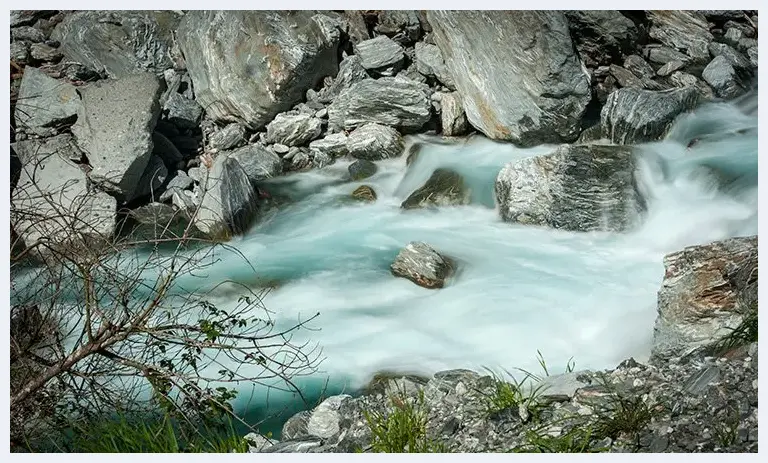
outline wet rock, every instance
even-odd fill
[[[327,16],[309,11],[203,11],[187,11],[178,29],[177,37],[185,58],[188,71],[195,85],[195,98],[206,110],[207,115],[217,122],[240,122],[253,130],[258,130],[280,113],[288,110],[303,99],[305,92],[313,87],[325,77],[335,75],[338,69],[337,50],[340,38],[339,22]]]
[[[31,45],[30,50],[32,58],[38,61],[56,62],[62,59],[63,55],[58,49],[50,46],[43,43],[36,43]]]
[[[424,185],[409,195],[407,199],[401,203],[401,208],[408,209],[422,208],[432,206],[446,206],[465,205],[470,203],[470,191],[459,173],[448,169],[438,168],[430,177]]]
[[[358,128],[351,133],[348,138],[347,145],[349,155],[355,158],[373,161],[396,157],[400,155],[404,148],[404,142],[402,136],[394,129],[378,124],[370,123]]]
[[[347,145],[347,135],[343,133],[339,133],[335,134],[328,134],[325,138],[312,141],[309,145],[310,149],[324,153],[333,158],[342,157],[346,156],[349,151]]]
[[[71,130],[79,146],[86,154],[93,169],[89,175],[90,179],[120,199],[126,201],[132,199],[141,177],[146,167],[153,149],[152,133],[160,113],[159,99],[162,91],[161,82],[154,75],[145,73],[103,83],[98,82],[81,89],[82,103],[78,108],[77,121]]]
[[[638,30],[634,23],[618,11],[612,10],[586,10],[582,11],[564,11],[568,20],[572,37],[581,56],[589,58],[594,64],[606,64],[613,62],[632,50],[638,39]]]
[[[24,71],[14,114],[17,129],[25,133],[41,136],[49,136],[54,135],[66,127],[74,123],[81,101],[76,89],[70,84],[51,78],[37,68],[27,66]]]
[[[503,168],[496,179],[495,196],[503,221],[577,231],[621,231],[628,230],[637,223],[645,206],[643,198],[638,191],[634,174],[636,164],[631,148],[611,145],[562,145],[549,154],[533,157],[510,163]]]
[[[370,122],[408,130],[418,130],[428,122],[431,116],[431,110],[428,94],[429,89],[426,85],[401,77],[385,77],[378,79],[368,79],[362,80],[340,94],[328,109],[330,126],[340,129],[353,129]]]
[[[757,237],[743,237],[714,242],[709,244],[688,247],[681,251],[670,254],[664,258],[665,274],[658,298],[658,316],[656,321],[652,351],[653,356],[665,358],[686,354],[696,348],[710,344],[726,335],[742,321],[745,308],[742,298],[746,287],[757,280]]]
[[[127,225],[130,229],[129,234],[137,240],[157,240],[179,238],[183,236],[189,225],[190,221],[190,217],[186,210],[177,210],[173,207],[169,205],[157,202],[153,202],[132,210],[128,214],[131,220]]]
[[[577,139],[581,118],[591,97],[590,81],[571,42],[567,19],[562,12],[552,11],[429,11],[427,15],[434,32],[435,42],[440,49],[460,95],[469,123],[490,138],[512,141],[522,145],[531,145]],[[540,33],[543,29],[547,31],[546,40]]]
[[[455,83],[446,65],[440,50],[436,45],[420,42],[415,45],[415,61],[418,72],[427,77],[434,77],[441,83],[450,89],[455,90]]]
[[[348,170],[350,177],[353,181],[358,181],[372,176],[377,172],[377,168],[376,164],[370,161],[362,159],[359,159],[349,165]]]
[[[306,114],[293,115],[287,114],[279,114],[274,120],[267,125],[266,143],[279,143],[288,146],[301,146],[305,145],[319,136],[322,131],[322,125],[319,119]]]
[[[375,28],[376,32],[390,37],[395,41],[404,45],[415,42],[421,37],[421,25],[416,11],[410,10],[384,10],[379,15],[379,21]]]
[[[362,185],[357,188],[351,193],[351,197],[355,199],[360,201],[371,202],[375,202],[377,198],[375,191],[373,188],[367,185]]]
[[[613,143],[622,144],[633,144],[641,142],[658,140],[666,133],[669,127],[677,116],[694,108],[699,102],[699,92],[693,88],[688,87],[684,88],[661,91],[656,91],[628,88],[624,88],[616,91],[611,94],[601,112],[601,123],[604,133]]]
[[[34,43],[44,42],[46,38],[45,34],[41,31],[33,27],[29,26],[19,26],[11,29],[11,39],[14,41],[24,41]]]
[[[68,60],[84,64],[91,69],[99,71],[104,70],[109,77],[118,78],[138,72],[151,72],[159,75],[163,70],[175,67],[178,57],[173,50],[173,35],[179,25],[180,17],[173,11],[125,11],[81,11],[68,14],[54,29],[51,38],[61,43],[60,50]]]
[[[649,31],[649,36],[670,47],[683,51],[692,58],[699,61],[705,61],[709,58],[708,45],[714,38],[709,31],[709,26],[704,15],[695,11],[668,10],[666,11],[650,11],[646,14],[651,23],[651,27]]]
[[[461,101],[461,99],[457,92],[444,94],[441,100],[441,118],[443,134],[447,136],[457,136],[465,134],[468,129],[468,125]]]
[[[227,154],[230,158],[238,162],[254,186],[261,181],[279,176],[283,170],[283,166],[281,158],[260,145],[248,145],[228,153]]]
[[[407,279],[418,285],[428,289],[438,289],[444,287],[446,279],[453,274],[455,264],[449,259],[443,256],[428,244],[421,242],[411,242],[398,254],[391,266],[391,271],[393,275]]]
[[[188,99],[177,93],[172,93],[165,103],[164,108],[165,118],[171,123],[182,129],[189,129],[198,127],[203,113],[203,109],[196,101]]]
[[[246,130],[241,124],[235,123],[227,125],[210,136],[208,143],[211,148],[219,150],[227,150],[235,148],[245,143],[246,141]]]
[[[731,62],[725,56],[717,56],[709,63],[702,73],[703,78],[713,89],[716,95],[721,98],[728,99],[734,98],[744,93],[746,90],[743,83]]]
[[[376,71],[380,74],[386,76],[392,76],[403,67],[405,57],[403,48],[398,44],[386,36],[382,35],[371,39],[363,41],[354,46],[355,55],[360,57],[363,68]]]
[[[623,67],[632,72],[636,76],[640,78],[653,78],[656,73],[653,69],[643,58],[638,55],[630,55],[624,60]]]
[[[343,91],[347,89],[356,83],[368,78],[369,76],[362,64],[360,56],[353,55],[347,57],[341,62],[338,73],[332,80],[330,84],[322,89],[318,96],[319,103],[330,103]]]

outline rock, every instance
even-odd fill
[[[261,181],[279,176],[283,170],[282,161],[280,157],[261,146],[257,145],[248,145],[226,154],[232,159],[236,160],[240,165],[250,180],[252,184],[256,185]]]
[[[732,64],[725,56],[717,56],[709,63],[702,73],[703,78],[713,89],[716,95],[721,98],[728,99],[734,98],[744,93],[745,89],[743,84]]]
[[[166,166],[174,167],[179,163],[184,161],[184,157],[170,140],[161,133],[156,131],[152,133],[153,151],[153,155],[159,156],[162,159]]]
[[[443,134],[447,136],[457,136],[465,134],[468,129],[468,125],[461,101],[461,99],[457,92],[444,95],[441,101],[442,110],[441,115]]]
[[[81,89],[82,105],[78,107],[77,121],[71,130],[79,146],[86,154],[93,169],[89,175],[90,179],[121,200],[126,201],[132,199],[153,149],[152,133],[160,113],[159,99],[162,92],[160,80],[152,74],[145,73],[125,77],[119,80],[102,83],[98,82]]]
[[[191,129],[199,126],[203,111],[203,109],[196,101],[188,99],[177,93],[172,93],[164,105],[164,113],[167,120],[176,126],[181,129]]]
[[[162,195],[160,195],[159,202],[166,202],[171,199],[174,193],[194,188],[195,181],[183,171],[177,171],[173,177],[168,182]]]
[[[428,77],[434,77],[441,83],[450,89],[455,90],[455,83],[444,61],[441,51],[436,45],[420,42],[415,45],[415,61],[418,72]]]
[[[747,54],[752,65],[756,68],[757,68],[758,64],[758,49],[755,45],[755,47],[752,47],[747,50]]]
[[[589,385],[589,383],[584,382],[585,372],[570,372],[553,376],[547,376],[533,386],[540,389],[541,397],[544,400],[553,400],[563,398],[567,401],[573,398],[577,390]]]
[[[27,247],[34,247],[33,254],[43,258],[55,256],[54,252],[65,250],[72,259],[77,257],[72,251],[78,249],[94,251],[111,237],[115,229],[116,200],[105,193],[89,188],[85,172],[70,160],[79,157],[79,151],[70,135],[62,134],[51,138],[18,142],[12,145],[22,163],[20,175],[11,197],[11,219],[15,229]],[[43,244],[39,247],[32,246],[39,241]]]
[[[255,433],[251,432],[242,438],[248,443],[248,449],[249,453],[257,453],[265,451],[268,448],[272,446],[275,442],[260,434]]]
[[[127,11],[81,11],[68,14],[54,29],[51,38],[61,43],[60,50],[68,60],[81,63],[96,71],[104,70],[109,77],[119,78],[138,72],[151,72],[159,75],[166,69],[173,68],[179,58],[173,49],[174,40],[173,35],[178,26],[180,18],[174,11]]]
[[[162,159],[158,156],[153,156],[150,157],[141,179],[139,181],[134,194],[134,198],[143,198],[148,197],[153,201],[159,200],[163,191],[162,187],[168,177],[168,171]]]
[[[750,62],[745,56],[726,44],[714,42],[709,45],[709,50],[713,57],[721,56],[727,59],[737,72],[750,73],[752,69],[752,66]]]
[[[50,46],[43,43],[36,43],[31,45],[30,50],[32,58],[38,61],[42,61],[53,62],[59,61],[64,55],[56,48]]]
[[[709,58],[708,45],[714,38],[709,31],[709,26],[704,15],[696,11],[669,10],[663,11],[648,11],[647,16],[651,23],[651,27],[649,31],[649,36],[670,47],[683,51],[692,58],[698,61],[705,61]]]
[[[645,56],[650,62],[663,65],[672,61],[679,61],[685,63],[692,61],[690,57],[673,49],[666,47],[655,45],[651,45],[644,48],[644,54]]]
[[[235,148],[245,143],[246,132],[245,127],[237,123],[233,123],[227,125],[210,136],[208,144],[211,148],[219,150],[227,150]]]
[[[205,108],[208,115],[217,122],[240,122],[253,130],[259,130],[279,113],[286,111],[302,100],[306,91],[313,87],[325,77],[337,73],[337,50],[340,38],[339,23],[326,16],[307,11],[202,11],[187,11],[179,27],[177,35],[180,47],[184,54],[189,74],[194,83],[196,99]]]
[[[610,65],[610,73],[614,76],[621,87],[643,88],[643,82],[640,78],[636,77],[633,73],[619,66],[614,65]]]
[[[652,78],[657,74],[653,69],[643,58],[638,55],[630,55],[624,60],[623,67],[632,72],[636,76],[640,78]]]
[[[558,11],[428,11],[428,17],[435,34],[435,42],[440,49],[461,96],[464,109],[469,123],[491,139],[509,140],[522,145],[531,145],[577,139],[581,118],[591,97],[590,79],[574,50],[565,16]]]
[[[327,153],[315,150],[310,150],[309,155],[312,160],[312,165],[316,168],[321,169],[325,167],[334,163],[335,159],[329,155]]]
[[[604,133],[612,143],[623,144],[634,144],[642,142],[658,140],[664,135],[675,118],[682,113],[692,109],[699,103],[699,94],[696,89],[688,87],[684,88],[661,91],[655,91],[627,88],[617,90],[611,94],[601,112],[601,122]]]
[[[338,133],[334,134],[329,134],[324,138],[312,141],[309,145],[310,150],[318,151],[324,153],[333,158],[342,157],[346,156],[348,153],[347,140],[348,138],[346,134],[342,133]]]
[[[355,158],[373,161],[396,157],[400,155],[404,148],[404,142],[402,136],[394,129],[378,124],[370,123],[358,128],[351,133],[348,138],[347,145],[349,155]]]
[[[127,230],[134,239],[151,241],[156,240],[162,240],[178,238],[182,237],[187,229],[193,237],[196,231],[189,229],[190,217],[186,210],[175,210],[172,206],[157,202],[153,202],[130,211],[128,215],[131,220],[126,224]]]
[[[670,82],[677,87],[695,87],[698,83],[698,79],[694,76],[690,74],[678,71],[674,71],[669,77]]]
[[[568,20],[572,37],[581,56],[590,58],[596,64],[608,64],[616,61],[626,53],[631,52],[639,37],[638,30],[634,23],[618,11],[612,10],[587,10],[583,11],[564,11]]]
[[[394,276],[408,279],[418,285],[428,289],[438,289],[444,287],[446,279],[454,273],[454,263],[427,244],[422,242],[411,242],[404,248],[400,252],[391,266],[391,271]]]
[[[338,74],[332,81],[330,85],[323,88],[318,97],[319,103],[330,103],[343,91],[347,89],[356,83],[368,78],[369,76],[362,64],[360,56],[352,55],[343,60],[340,65]]]
[[[498,175],[495,186],[495,195],[502,219],[507,222],[549,227],[574,231],[626,231],[636,224],[645,207],[644,200],[638,191],[634,174],[636,163],[630,147],[606,145],[561,145],[549,154],[524,159],[507,164]]]
[[[359,159],[349,165],[348,170],[350,177],[353,181],[357,181],[368,178],[375,174],[377,172],[377,168],[376,164],[368,160],[363,159]]]
[[[284,155],[290,152],[290,148],[287,146],[279,143],[277,144],[272,145],[272,150],[279,155]]]
[[[401,203],[401,208],[408,209],[422,208],[430,206],[452,206],[469,204],[470,200],[470,191],[464,183],[464,181],[460,174],[449,169],[437,168],[424,185],[409,195],[407,199]]]
[[[401,46],[386,36],[381,35],[372,39],[366,40],[354,45],[355,55],[360,57],[363,68],[378,71],[379,74],[386,76],[392,76],[403,67],[405,56]]]
[[[14,114],[17,129],[26,133],[44,137],[54,135],[63,128],[74,123],[81,102],[75,87],[65,82],[61,82],[48,76],[37,68],[27,66],[24,71]]]
[[[70,81],[91,82],[101,79],[103,76],[79,63],[73,62],[68,62],[64,61],[56,64],[47,64],[40,67],[41,70],[51,77],[58,79],[66,79]]]
[[[658,316],[655,324],[652,351],[654,357],[665,358],[684,355],[697,348],[711,344],[727,334],[742,321],[748,290],[757,291],[757,236],[728,239],[698,246],[692,246],[664,257],[665,274],[658,297]]]
[[[45,34],[41,31],[33,27],[29,26],[19,26],[11,29],[11,37],[12,41],[24,41],[34,43],[44,42],[46,39]]]
[[[743,37],[743,33],[741,29],[735,28],[728,28],[723,38],[724,42],[733,47],[739,47],[739,42]]]
[[[657,71],[657,75],[664,77],[669,75],[676,71],[682,69],[685,65],[685,63],[680,61],[670,61],[664,65]]]
[[[404,45],[418,41],[421,35],[421,27],[418,15],[412,10],[384,10],[379,15],[379,21],[375,28],[376,33],[383,34]]]
[[[367,185],[362,185],[357,188],[351,193],[351,197],[357,200],[368,202],[376,202],[377,196],[373,188]]]
[[[265,453],[306,453],[311,452],[321,446],[322,442],[322,439],[311,437],[307,437],[298,439],[287,442],[279,442],[261,451]]]
[[[329,107],[329,123],[331,127],[350,130],[371,122],[414,131],[419,129],[427,123],[431,116],[431,110],[427,86],[411,80],[399,77],[385,77],[378,79],[367,79],[360,81],[341,93]]]
[[[23,64],[28,62],[30,54],[30,49],[29,45],[25,42],[11,42],[10,47],[10,59],[18,64]]]
[[[344,10],[343,13],[345,21],[347,25],[347,34],[350,40],[353,44],[370,38],[370,35],[362,13],[358,10]]]
[[[300,146],[305,145],[319,136],[322,131],[322,125],[319,119],[306,114],[293,115],[285,114],[279,114],[274,120],[267,125],[266,143],[279,143],[288,146]]]
[[[740,10],[702,10],[698,12],[704,15],[705,18],[711,21],[725,21],[731,19],[742,20],[744,17],[744,12]]]
[[[194,225],[203,233],[212,239],[227,240],[232,236],[244,233],[256,219],[258,214],[258,196],[247,173],[237,160],[225,154],[220,154],[215,160],[210,170],[201,183],[203,195],[198,212],[194,219]]]
[[[749,50],[753,48],[757,49],[758,43],[756,39],[742,38],[737,45],[736,49],[745,54],[749,53]],[[758,66],[753,63],[754,68]]]
[[[20,26],[30,26],[43,17],[50,16],[51,11],[45,10],[10,10],[10,27],[12,28]]]

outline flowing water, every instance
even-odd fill
[[[361,182],[343,182],[348,163],[278,178],[266,188],[289,194],[295,200],[230,244],[250,260],[252,267],[233,254],[221,253],[219,262],[206,270],[206,281],[211,284],[227,279],[247,284],[264,279],[282,282],[264,301],[280,327],[319,313],[310,326],[317,330],[299,332],[297,337],[320,344],[325,358],[319,373],[298,382],[308,395],[356,390],[380,370],[426,374],[449,368],[538,369],[537,350],[541,351],[551,371],[561,371],[572,357],[578,368],[609,369],[630,356],[642,361],[650,352],[656,309],[656,296],[663,277],[663,256],[689,245],[757,233],[757,117],[756,94],[736,103],[709,104],[678,120],[664,141],[638,146],[639,167],[637,175],[649,209],[640,227],[624,234],[602,232],[580,233],[503,223],[494,207],[493,185],[500,168],[512,161],[548,152],[551,146],[522,149],[478,137],[456,144],[427,143],[416,162],[407,168],[405,157],[379,162],[376,175]],[[444,289],[429,291],[390,274],[389,267],[399,250],[413,240],[423,240],[460,262],[460,270]],[[460,172],[472,190],[471,205],[406,211],[399,204],[440,166]],[[236,407],[258,416],[296,401],[288,394],[266,395],[266,390],[243,384]],[[378,196],[376,203],[356,203],[341,200],[362,184],[372,185]],[[211,301],[224,309],[236,303],[230,291],[213,292]],[[191,289],[201,282],[181,281]]]

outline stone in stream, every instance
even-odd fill
[[[373,161],[397,157],[401,154],[404,147],[403,137],[393,128],[378,124],[373,123],[369,123],[353,131],[349,136],[347,140],[347,146],[349,155],[355,158]]]
[[[279,176],[283,171],[283,166],[282,161],[278,155],[268,150],[260,145],[254,144],[245,146],[225,154],[238,162],[250,180],[253,185],[265,180]]]
[[[746,90],[739,76],[731,62],[724,56],[717,56],[709,63],[702,73],[703,78],[712,88],[717,96],[721,98],[728,99],[734,98],[744,93]]]
[[[607,145],[561,145],[549,154],[527,158],[509,163],[500,172],[495,183],[495,197],[503,221],[529,225],[545,226],[574,231],[624,231],[636,224],[645,207],[645,202],[637,188],[635,176],[635,158],[630,147]]]
[[[323,138],[312,141],[309,145],[310,150],[322,152],[333,158],[343,157],[347,155],[349,151],[347,144],[348,138],[346,134],[342,133],[337,133],[335,134],[328,134]]]
[[[278,143],[287,146],[302,146],[317,138],[322,133],[322,125],[319,119],[307,114],[300,114],[296,115],[288,114],[278,114],[267,126],[266,143],[273,144]]]
[[[404,209],[409,209],[422,208],[430,206],[446,206],[465,205],[470,203],[470,191],[466,186],[463,179],[460,174],[449,169],[440,168],[435,170],[425,184],[408,196],[406,200],[402,202],[401,207]]]
[[[351,197],[357,200],[368,202],[373,202],[377,200],[377,196],[373,188],[367,185],[362,185],[357,188],[351,193]]]
[[[348,167],[348,171],[352,180],[355,181],[361,180],[370,177],[376,173],[377,169],[376,164],[368,160],[359,159],[354,162]]]
[[[393,275],[407,279],[418,285],[428,289],[438,289],[444,287],[446,279],[453,274],[455,266],[451,259],[443,256],[429,245],[423,242],[411,242],[399,252],[391,266],[391,271]]]

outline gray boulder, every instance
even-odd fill
[[[578,11],[564,11],[570,25],[571,35],[582,58],[592,60],[594,64],[606,64],[619,58],[632,50],[638,39],[639,32],[634,23],[618,11],[612,10],[580,10]]]
[[[386,36],[381,35],[372,39],[366,40],[359,43],[354,46],[355,55],[360,57],[361,65],[368,70],[376,70],[380,75],[392,76],[403,67],[405,56],[402,46]]]
[[[50,46],[44,43],[35,43],[30,46],[30,53],[33,59],[46,62],[48,61],[52,62],[60,60],[64,55],[56,48]]]
[[[324,138],[312,141],[309,145],[310,150],[316,151],[324,153],[333,158],[342,157],[346,156],[349,152],[347,144],[348,136],[343,133],[337,133],[335,134],[328,134]]]
[[[159,75],[166,69],[173,68],[180,59],[179,53],[173,49],[174,35],[181,18],[177,13],[170,11],[81,11],[67,14],[62,22],[58,24],[50,37],[61,44],[59,49],[68,60],[81,63],[92,69],[99,71],[104,70],[109,77],[118,78],[137,72],[152,72]]]
[[[10,45],[10,59],[14,61],[17,64],[26,64],[29,60],[30,53],[30,49],[29,45],[25,42],[12,42]]]
[[[435,170],[425,184],[412,193],[401,204],[402,209],[413,209],[434,206],[446,206],[465,205],[470,203],[470,193],[471,193],[460,174],[449,169],[440,168]]]
[[[282,173],[283,167],[281,158],[261,145],[248,145],[231,152],[225,155],[238,162],[250,180],[254,185],[264,180],[278,176]]]
[[[757,46],[753,47],[752,47],[747,50],[747,54],[752,65],[756,68],[757,68],[758,64],[758,50]]]
[[[115,231],[116,200],[103,192],[89,188],[85,172],[70,160],[80,155],[70,135],[64,134],[52,138],[17,142],[13,146],[22,163],[20,176],[11,197],[11,218],[15,230],[28,248],[38,242],[42,243],[40,247],[35,247],[33,253],[44,260],[56,251],[66,250],[71,257],[77,257],[71,251],[79,249],[95,250],[98,245],[107,241]]]
[[[227,150],[235,148],[246,142],[246,130],[241,124],[235,123],[227,125],[210,136],[208,144],[211,148],[219,150]]]
[[[164,111],[166,119],[172,124],[182,129],[189,129],[198,127],[203,113],[203,108],[194,100],[188,99],[178,93],[172,93],[166,101],[164,105]]]
[[[317,15],[310,11],[219,11],[188,11],[180,24],[177,35],[180,47],[184,54],[188,71],[194,83],[196,99],[205,108],[208,115],[218,122],[241,122],[253,130],[258,130],[280,113],[288,110],[303,99],[305,92],[326,77],[335,75],[338,69],[337,50],[340,38],[339,23],[325,15]]]
[[[376,164],[371,161],[363,159],[359,159],[349,165],[348,170],[350,177],[353,181],[358,181],[372,176],[377,172],[377,168]]]
[[[630,229],[636,223],[645,206],[644,201],[637,189],[635,177],[635,160],[630,147],[606,145],[561,145],[549,154],[524,159],[507,164],[500,172],[495,182],[495,196],[503,221],[530,225],[543,226],[574,231],[622,231]]]
[[[601,121],[603,132],[611,142],[619,144],[633,144],[642,142],[658,140],[665,135],[669,127],[676,117],[682,113],[691,110],[699,103],[700,95],[696,88],[687,87],[662,91],[655,91],[630,88],[624,88],[616,91],[611,94],[601,112]]]
[[[636,76],[640,78],[653,78],[656,73],[652,67],[639,55],[628,55],[624,61],[623,66],[626,69],[632,72]]]
[[[522,145],[529,145],[577,139],[581,118],[591,97],[590,79],[573,47],[566,17],[559,11],[428,11],[428,18],[434,32],[435,42],[439,47],[459,91],[469,123],[492,139],[510,140]]]
[[[439,47],[433,44],[420,42],[415,45],[415,61],[418,72],[428,77],[434,77],[441,83],[450,89],[455,90],[455,83],[451,74],[446,65]]]
[[[447,136],[457,136],[465,134],[469,127],[463,107],[460,96],[456,91],[455,93],[443,94],[441,101],[441,119],[443,134]]]
[[[665,274],[658,296],[658,316],[655,324],[652,351],[654,357],[680,356],[717,341],[739,325],[751,304],[757,300],[757,236],[724,240],[697,246],[692,246],[664,257]]]
[[[279,114],[274,120],[267,125],[267,132],[265,141],[268,143],[279,143],[288,146],[301,146],[305,145],[319,136],[322,131],[322,125],[320,120],[310,115],[306,114],[291,115],[289,114]]]
[[[340,94],[328,109],[330,126],[339,129],[353,129],[368,123],[376,123],[414,131],[419,129],[427,123],[431,116],[431,107],[428,95],[429,89],[426,85],[401,77],[384,77],[379,79],[368,79],[362,80]]]
[[[165,187],[164,192],[159,197],[159,201],[164,203],[170,200],[172,200],[174,195],[193,188],[195,183],[196,182],[183,171],[177,171],[174,176],[170,179]],[[188,209],[186,206],[182,209]]]
[[[610,67],[610,74],[614,77],[621,87],[641,88],[645,87],[644,86],[643,80],[634,75],[633,73],[623,67],[611,64]]]
[[[752,65],[748,58],[727,44],[714,42],[709,45],[709,50],[713,57],[721,56],[728,60],[729,63],[733,66],[736,71],[744,73],[750,73],[752,70]]]
[[[397,42],[405,45],[415,42],[421,37],[421,25],[416,11],[410,10],[384,10],[379,14],[378,23],[375,28],[376,32],[392,38]]]
[[[30,26],[19,26],[11,29],[11,39],[14,41],[22,41],[34,43],[44,42],[46,38],[45,34],[40,30]]]
[[[10,10],[10,27],[29,26],[33,25],[37,20],[47,16],[51,16],[52,10]]]
[[[370,77],[362,65],[360,57],[355,55],[351,55],[344,59],[340,64],[338,74],[332,79],[330,84],[322,89],[319,93],[318,100],[321,103],[330,103],[343,91],[350,87],[354,84]]]
[[[158,156],[152,155],[149,160],[142,176],[138,183],[134,194],[134,198],[142,198],[149,197],[153,201],[159,200],[163,191],[162,188],[168,177],[168,171],[162,159]]]
[[[347,146],[349,155],[355,158],[373,161],[396,157],[400,155],[404,148],[404,141],[401,135],[394,129],[379,124],[369,123],[353,131],[348,137]]]
[[[422,287],[429,289],[438,289],[444,287],[446,279],[453,274],[455,265],[452,260],[442,255],[428,244],[421,242],[411,242],[401,250],[390,267],[393,275],[407,279]]]
[[[663,65],[672,61],[679,61],[685,63],[691,62],[691,58],[685,54],[671,48],[653,44],[655,45],[650,45],[644,48],[644,55],[650,62]]]
[[[678,70],[682,69],[685,65],[685,63],[680,61],[670,61],[664,65],[657,71],[657,75],[663,77],[667,76]]]
[[[683,51],[694,60],[701,61],[706,61],[709,57],[708,45],[715,38],[709,31],[709,25],[704,15],[696,11],[670,10],[662,11],[648,11],[647,16],[651,23],[651,27],[649,31],[649,36],[670,47]]]
[[[90,179],[121,200],[127,201],[133,198],[136,189],[146,167],[153,150],[153,132],[160,113],[159,99],[162,92],[161,82],[155,75],[146,73],[128,76],[116,81],[98,82],[81,89],[82,103],[78,110],[77,121],[71,130],[79,146],[87,155],[93,169],[89,175]]]
[[[732,63],[724,56],[717,56],[709,63],[702,73],[702,77],[713,89],[716,95],[721,98],[728,99],[734,98],[744,93],[746,89]]]
[[[74,123],[80,103],[80,98],[75,87],[68,83],[59,81],[50,77],[38,69],[33,67],[27,66],[24,71],[14,115],[17,129],[25,133],[41,136],[50,136],[56,134],[64,126]]]

